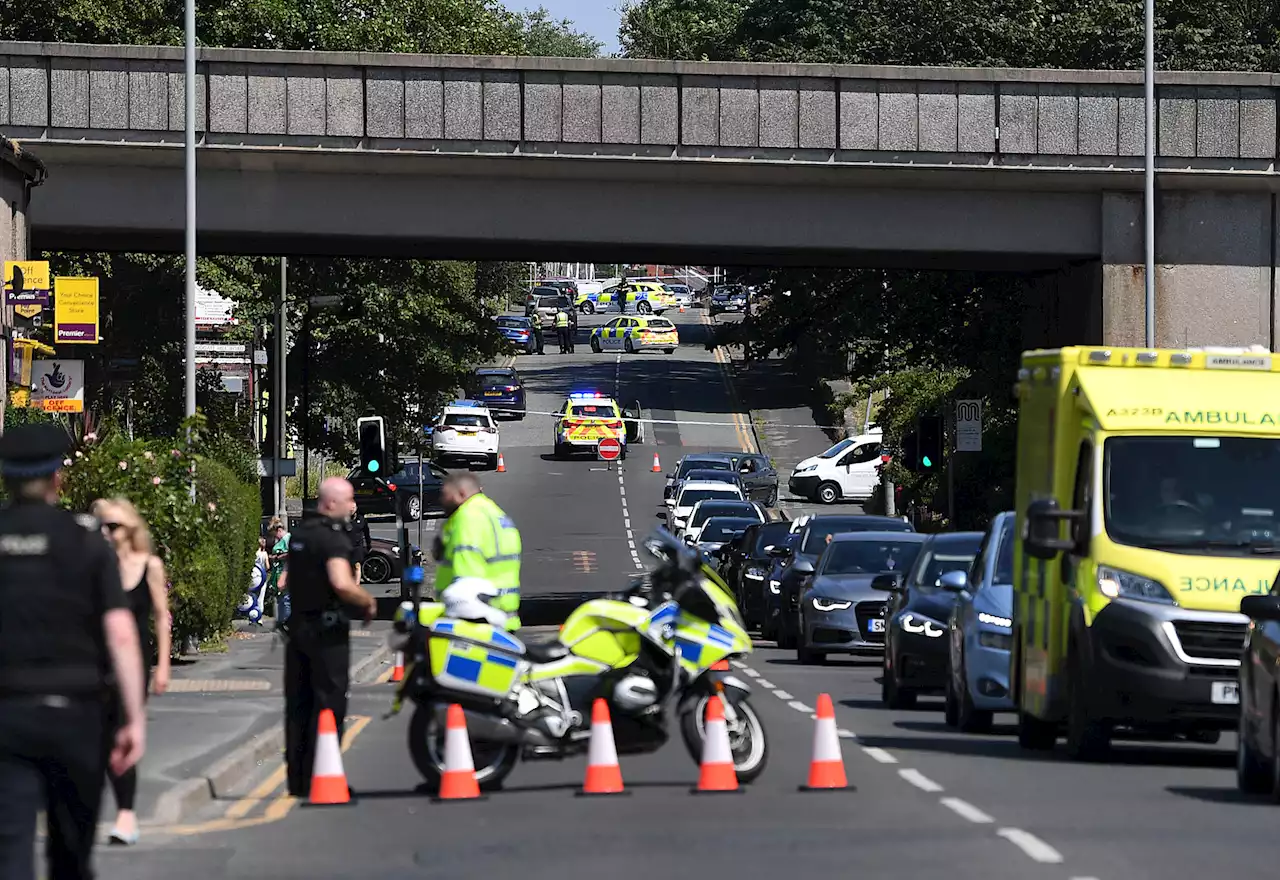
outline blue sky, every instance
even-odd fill
[[[617,11],[623,0],[507,0],[508,8],[533,10],[544,6],[554,18],[572,20],[578,29],[594,36],[605,44],[602,52],[607,55],[618,51],[617,33],[619,16]]]

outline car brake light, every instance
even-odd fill
[[[492,427],[486,427],[482,429],[485,433],[492,434],[496,434],[497,430]]]
[[[396,484],[392,483],[388,483],[388,489],[393,492],[396,491],[397,487]]]
[[[622,428],[622,423],[619,421],[611,421],[606,423],[606,427],[610,429],[618,429]]]

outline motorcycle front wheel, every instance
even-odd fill
[[[733,704],[737,719],[728,725],[729,739],[737,777],[740,783],[750,783],[760,776],[767,764],[768,748],[764,726],[748,699]],[[681,734],[689,754],[696,764],[701,764],[705,734],[705,713],[709,697],[701,695],[680,718]]]
[[[440,721],[435,704],[417,704],[409,728],[409,750],[414,764],[431,791],[438,792],[445,769],[444,757],[445,727]],[[498,790],[515,765],[519,756],[519,746],[513,743],[488,742],[471,739],[471,748],[477,782],[482,791]]]

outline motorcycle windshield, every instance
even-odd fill
[[[742,627],[743,623],[740,611],[729,589],[713,570],[704,565],[701,578],[696,588],[692,586],[686,588],[678,600],[681,610],[688,615],[712,624],[723,624],[726,620]]]

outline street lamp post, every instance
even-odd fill
[[[1144,202],[1145,288],[1145,345],[1150,348],[1155,346],[1155,158],[1156,142],[1155,119],[1154,46],[1154,0],[1144,0],[1144,36],[1145,48],[1144,71],[1145,137]]]
[[[184,55],[185,77],[185,182],[186,188],[185,209],[185,410],[188,417],[196,415],[195,317],[196,289],[196,119],[195,0],[185,0],[185,50]]]

